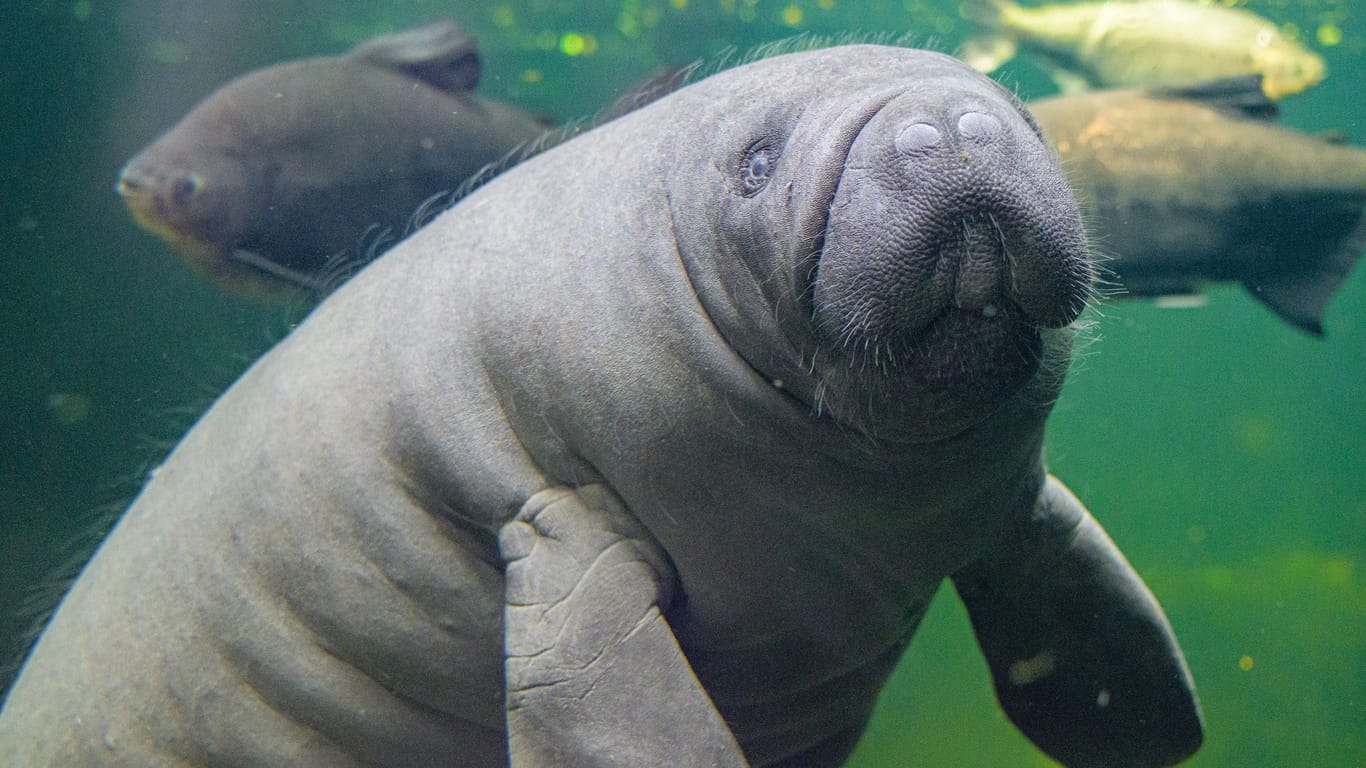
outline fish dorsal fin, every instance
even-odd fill
[[[477,85],[482,67],[475,40],[452,21],[442,20],[422,27],[370,40],[357,45],[348,55],[382,67],[400,70],[444,91],[470,91]]]
[[[1188,85],[1154,88],[1147,92],[1153,98],[1195,101],[1238,117],[1269,121],[1275,121],[1278,116],[1278,107],[1263,91],[1261,74],[1251,74],[1241,76],[1211,80]]]

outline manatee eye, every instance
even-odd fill
[[[743,194],[747,197],[755,195],[768,185],[776,159],[767,142],[761,142],[750,147],[741,161],[739,169],[740,182]]]

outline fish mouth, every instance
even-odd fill
[[[1326,77],[1326,66],[1321,63],[1314,67],[1310,67],[1308,72],[1302,72],[1280,76],[1263,76],[1262,90],[1266,97],[1272,100],[1277,100],[1300,93],[1321,83]]]
[[[155,195],[141,192],[127,193],[121,185],[118,190],[135,222],[143,229],[164,241],[198,268],[208,272],[214,272],[214,265],[222,260],[221,248],[208,241],[182,229],[165,217]]]

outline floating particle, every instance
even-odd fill
[[[1341,28],[1333,24],[1323,24],[1318,27],[1316,36],[1319,43],[1326,47],[1331,47],[1340,44],[1342,40],[1342,33]]]
[[[58,392],[49,394],[46,400],[47,407],[56,422],[63,426],[69,426],[77,424],[86,420],[91,412],[92,401],[86,394]]]

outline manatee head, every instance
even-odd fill
[[[878,46],[846,46],[775,57],[713,77],[696,87],[730,109],[700,104],[683,106],[716,126],[705,139],[681,137],[675,167],[705,167],[702,181],[669,190],[684,263],[704,306],[720,331],[753,368],[812,407],[875,437],[918,442],[955,435],[981,422],[1022,393],[1051,402],[1065,365],[1045,366],[1048,358],[1066,359],[1068,327],[1086,305],[1094,275],[1080,214],[1064,176],[1020,101],[988,79],[943,54]]]

